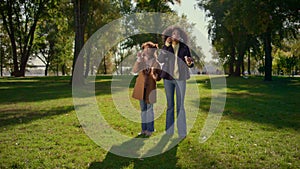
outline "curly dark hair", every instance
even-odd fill
[[[186,43],[188,43],[188,37],[186,33],[183,29],[178,26],[173,26],[173,25],[168,27],[163,31],[162,36],[162,37],[164,44],[167,38],[172,36],[172,32],[175,30],[178,30],[180,33],[180,35],[182,39],[181,38],[181,42]]]

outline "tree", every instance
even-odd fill
[[[73,84],[80,85],[84,84],[83,83],[84,63],[83,57],[79,56],[79,54],[81,50],[84,45],[84,41],[85,29],[88,13],[88,1],[84,0],[75,0],[73,1],[74,5],[74,11],[75,31],[75,41],[74,54],[72,70],[72,80]],[[74,68],[77,63],[77,69]],[[76,76],[73,75],[75,74]]]
[[[268,81],[272,81],[272,44],[275,45],[279,44],[285,37],[291,37],[291,35],[295,37],[298,31],[297,24],[295,23],[299,23],[299,14],[298,7],[300,4],[300,2],[296,0],[289,0],[285,1],[275,0],[270,2],[266,0],[264,1],[258,1],[244,0],[244,8],[243,23],[247,30],[252,33],[258,35],[262,39],[264,47],[265,55],[265,76],[264,80]]]
[[[94,1],[89,1],[89,6],[87,22],[86,33],[86,37],[89,38],[100,28],[110,22],[122,16],[121,11],[131,11],[131,4],[129,0],[116,1],[106,0],[101,1],[93,0]],[[96,44],[91,44],[90,50],[87,50],[85,60],[86,58],[85,71],[85,77],[87,77],[89,73],[89,72],[93,73],[93,66],[97,66],[93,64],[93,60],[90,59],[96,59],[89,56],[94,55],[96,55],[92,49],[97,48],[95,49],[99,49],[102,47],[98,45],[104,45],[106,44],[102,44],[94,43]],[[103,56],[103,60],[104,61],[99,64],[105,68],[106,69],[102,72],[105,74],[109,72],[112,66],[111,62],[112,58],[111,54],[106,55],[108,56],[101,55]]]
[[[5,75],[3,71],[5,70],[10,72],[12,68],[12,64],[11,63],[12,61],[10,57],[9,58],[11,49],[10,45],[10,41],[8,35],[3,31],[5,31],[2,26],[1,24],[0,26],[0,57],[1,55],[0,62],[0,66],[1,76]]]
[[[37,24],[41,17],[47,13],[48,9],[54,2],[54,1],[45,0],[35,1],[34,2],[17,0],[13,2],[9,0],[3,0],[0,6],[1,18],[3,22],[4,27],[9,36],[11,44],[12,49],[13,63],[14,69],[12,75],[17,77],[21,76],[25,76],[25,69],[32,49],[35,32]]]
[[[228,39],[227,42],[232,42],[232,40],[238,54],[238,66],[241,64],[242,58],[245,53],[253,44],[249,44],[245,43],[250,35],[250,39],[259,37],[263,43],[265,55],[264,67],[265,73],[265,80],[272,80],[272,44],[275,45],[282,41],[283,37],[285,37],[296,34],[297,30],[297,23],[299,23],[299,16],[298,11],[299,1],[294,0],[282,1],[276,0],[271,2],[266,0],[263,1],[259,0],[250,0],[238,1],[230,0],[226,1],[210,0],[206,0],[199,2],[199,7],[205,9],[209,13],[206,15],[212,18],[209,32],[210,35],[214,35],[213,40],[219,41],[221,36],[224,31],[222,31],[225,27],[232,35],[232,37],[226,36]],[[238,68],[235,73],[239,73]]]
[[[234,3],[231,1],[206,0],[198,3],[198,6],[206,11],[207,11],[207,17],[212,18],[209,22],[208,29],[208,33],[213,45],[218,52],[221,60],[223,60],[224,64],[229,66],[229,72],[228,72],[230,76],[234,75],[234,64],[237,63],[236,60],[236,37],[234,37],[238,34],[234,32],[235,27],[236,24],[231,23],[232,21],[236,22],[234,16],[230,10],[233,8]]]
[[[134,10],[134,12],[154,12],[169,13],[173,13],[173,12],[170,7],[169,4],[173,4],[177,3],[180,4],[181,0],[150,0],[152,1],[146,0],[135,0],[136,4],[136,6]],[[133,46],[139,44],[140,44],[146,41],[151,41],[158,44],[162,45],[161,37],[159,33],[161,33],[162,32],[157,32],[157,34],[146,34],[136,35],[132,37],[132,42],[133,43],[128,46]],[[138,23],[140,28],[140,29],[144,27],[146,28],[150,26],[156,29],[157,30],[161,30],[161,28],[166,28],[166,25],[168,25],[168,23],[164,23],[162,22],[160,17],[156,17],[154,14],[153,16],[149,18],[145,18],[145,23]],[[168,19],[172,20],[172,17]],[[180,17],[176,17],[177,19]]]
[[[151,16],[151,14],[147,15],[147,18],[139,18],[137,23],[135,19],[130,17],[125,18],[134,12],[140,13],[141,12],[154,12],[171,13],[173,12],[168,4],[169,3],[173,4],[181,2],[178,0],[150,0],[152,1],[144,0],[135,0],[133,5],[128,4],[128,1],[124,0],[115,6],[120,7],[120,12],[121,16],[125,16],[122,25],[126,28],[125,35],[127,31],[128,33],[137,31],[140,32],[145,32],[145,30],[149,30],[149,28],[154,28],[151,30],[164,30],[161,28],[166,28],[167,23],[162,23],[161,18],[156,16],[155,14]],[[155,33],[149,33],[137,34],[130,37],[119,43],[116,49],[117,49],[118,57],[115,57],[115,65],[116,69],[121,67],[125,58],[128,54],[128,52],[125,52],[140,45],[146,41],[151,41],[160,45],[162,45],[161,32]],[[122,67],[120,72],[122,75]]]
[[[67,73],[66,69],[71,66],[68,66],[73,45],[73,33],[71,29],[71,23],[69,18],[71,14],[71,3],[67,2],[58,3],[50,9],[48,10],[47,17],[41,18],[37,27],[36,33],[36,37],[34,41],[33,49],[33,53],[34,53],[33,57],[37,57],[40,60],[45,64],[45,76],[47,76],[50,69],[58,75],[60,69],[63,75]]]
[[[297,74],[300,66],[300,43],[299,39],[290,39],[288,40],[284,40],[284,41],[281,47],[279,49],[278,47],[274,49],[274,53],[275,63],[274,67],[277,68],[277,73],[280,74],[284,74],[293,75]]]

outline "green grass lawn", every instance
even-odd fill
[[[78,120],[74,109],[72,95],[72,88],[69,82],[69,77],[44,77],[0,78],[0,168],[107,168],[111,169],[118,168],[198,168],[300,168],[300,78],[274,77],[273,82],[264,82],[261,77],[251,77],[247,79],[239,78],[227,78],[227,96],[225,109],[221,121],[212,136],[204,143],[199,143],[199,136],[209,110],[211,98],[210,79],[206,76],[197,76],[196,78],[201,98],[197,119],[187,138],[170,150],[160,155],[141,159],[134,159],[118,156],[106,151],[96,144],[87,136]],[[140,130],[140,125],[122,118],[115,109],[110,92],[111,82],[111,76],[101,76],[96,79],[96,86],[97,102],[106,104],[100,108],[104,115],[115,129],[131,137],[135,137]],[[157,132],[163,132],[165,124],[165,118],[164,114],[154,122]],[[158,85],[162,90],[164,84],[160,81]],[[132,100],[133,104],[138,105],[138,101]]]

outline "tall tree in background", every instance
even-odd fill
[[[212,43],[216,49],[219,54],[220,59],[222,60],[225,65],[229,65],[229,72],[228,72],[230,76],[234,75],[234,65],[236,62],[236,46],[234,29],[234,25],[230,25],[232,24],[225,18],[229,16],[233,17],[231,13],[229,12],[233,5],[231,1],[207,0],[203,1],[202,1],[198,4],[200,8],[205,10],[206,12],[207,10],[207,17],[211,18],[211,20],[209,20],[208,30],[209,38],[211,39]]]
[[[75,31],[75,45],[73,62],[72,71],[72,82],[75,84],[81,85],[83,82],[84,65],[84,61],[83,57],[80,57],[79,54],[81,50],[84,45],[84,41],[85,29],[88,13],[88,1],[84,0],[75,0],[73,1],[74,5],[74,11]],[[75,64],[77,64],[77,69],[75,69]],[[73,76],[76,75],[78,76]]]
[[[274,66],[277,70],[277,74],[281,75],[285,74],[292,75],[292,76],[299,73],[300,65],[300,39],[295,40],[293,39],[291,40],[285,40],[281,47],[280,48],[276,47],[274,48],[273,57],[274,55],[275,64]]]
[[[241,14],[243,11],[243,9],[241,9],[241,1],[231,1],[228,5],[229,9],[226,9],[224,21],[224,25],[231,35],[232,35],[234,44],[235,50],[237,54],[237,60],[235,63],[235,69],[234,74],[235,76],[239,76],[244,73],[244,56],[247,50],[247,44],[249,37],[248,32],[240,21],[243,18],[240,18]]]
[[[6,75],[6,73],[11,71],[12,67],[11,62],[12,64],[12,60],[10,56],[11,52],[10,40],[8,36],[3,28],[3,25],[0,25],[0,57],[1,55],[0,62],[1,76]]]
[[[76,83],[80,84],[83,80],[83,76],[87,77],[90,71],[93,71],[93,65],[91,65],[91,59],[90,55],[94,55],[92,49],[97,48],[97,44],[93,44],[96,46],[91,46],[85,50],[83,55],[79,57],[79,53],[84,45],[85,41],[93,35],[93,33],[106,24],[120,17],[120,8],[114,4],[118,1],[103,0],[103,1],[92,0],[90,1],[78,0],[74,0],[73,3],[74,3],[75,23],[75,46],[73,64],[73,72],[75,67],[75,63],[78,64],[77,71],[72,73],[73,79],[77,81]],[[124,0],[118,3],[125,2],[130,4],[130,0]],[[74,74],[79,75],[78,79],[74,79]],[[82,78],[81,76],[82,73]]]
[[[71,6],[73,5],[69,2],[61,2],[63,3],[58,3],[50,9],[48,11],[47,17],[42,18],[37,28],[35,41],[33,47],[33,53],[34,53],[33,57],[37,57],[40,60],[45,64],[45,76],[47,76],[49,69],[56,73],[57,76],[61,70],[63,75],[70,73],[67,70],[71,67],[69,64],[70,57],[73,53],[72,51],[74,38],[73,37],[73,26],[71,30],[70,22],[71,18],[68,18],[74,13],[71,13],[73,8]]]
[[[4,27],[8,34],[10,39],[12,51],[13,63],[13,70],[12,75],[17,76],[15,77],[25,76],[25,71],[26,67],[31,51],[33,44],[34,37],[37,24],[41,17],[47,12],[47,8],[55,1],[44,0],[36,1],[30,2],[32,1],[24,1],[18,0],[14,1],[8,0],[2,0],[0,4],[0,8],[1,18],[3,22]]]
[[[86,29],[86,37],[89,38],[99,29],[108,23],[112,21],[121,17],[122,15],[122,11],[126,12],[130,12],[131,10],[131,5],[130,0],[124,0],[120,1],[112,0],[104,0],[100,1],[96,0],[90,0],[89,2],[88,0],[89,6],[88,15]],[[85,77],[87,77],[89,73],[93,73],[94,72],[93,68],[98,66],[92,64],[96,61],[94,61],[95,58],[89,56],[94,55],[102,55],[102,62],[100,63],[104,68],[104,74],[105,74],[109,72],[108,70],[110,66],[111,61],[111,57],[107,57],[102,54],[98,54],[93,50],[91,49],[96,49],[105,48],[106,44],[92,43],[94,44],[89,44],[91,45],[86,52],[85,61]]]
[[[281,43],[284,38],[295,38],[298,31],[300,19],[299,15],[299,11],[300,1],[294,0],[290,0],[282,1],[278,0],[268,1],[267,0],[261,1],[256,0],[254,1],[248,0],[243,1],[245,11],[243,16],[244,18],[243,23],[249,32],[259,35],[263,41],[265,56],[265,75],[264,80],[268,81],[272,81],[272,45],[276,45],[279,43]],[[252,15],[247,15],[251,13]],[[257,15],[253,15],[254,13]]]
[[[180,4],[182,0],[150,0],[152,1],[146,0],[135,0],[136,4],[136,9],[135,7],[134,12],[153,12],[170,13],[175,12],[170,8],[169,4],[173,4],[174,5],[175,3]],[[133,39],[133,44],[130,45],[133,45],[140,44],[146,41],[151,41],[162,45],[160,33],[162,32],[157,32],[157,34],[137,35],[131,38]],[[159,29],[167,26],[164,26],[168,23],[162,23],[161,18],[159,17],[154,16],[151,18],[145,18],[146,24],[145,22],[145,27],[149,27],[149,26],[153,27],[157,30],[161,30]],[[173,18],[169,18],[170,20]]]
[[[298,6],[300,6],[300,2],[296,0],[292,0],[284,1],[276,0],[272,1],[266,0],[246,0],[240,1],[230,0],[226,1],[212,0],[204,0],[199,2],[199,6],[207,11],[208,11],[208,16],[212,18],[211,24],[213,23],[210,30],[214,31],[215,35],[220,33],[215,31],[217,27],[222,27],[223,24],[228,30],[228,25],[237,26],[235,25],[240,25],[241,30],[244,29],[243,31],[233,31],[238,34],[238,32],[247,32],[248,35],[243,37],[248,37],[249,33],[253,37],[260,37],[263,43],[265,55],[264,65],[265,75],[265,80],[268,81],[272,80],[272,46],[279,42],[280,43],[285,37],[290,38],[292,34],[294,38],[298,31],[299,17],[299,11]],[[242,41],[234,39],[234,43],[240,44]],[[245,49],[245,44],[237,48]],[[247,41],[247,38],[239,38],[242,40]],[[244,52],[240,52],[241,56]],[[247,44],[246,47],[250,47]]]

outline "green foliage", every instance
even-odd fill
[[[130,1],[126,0],[120,1],[112,1],[108,0],[100,1],[95,0],[93,1],[89,1],[88,3],[89,8],[86,29],[86,36],[85,40],[87,40],[99,29],[105,25],[119,18],[124,14],[131,12],[132,8]],[[112,73],[113,67],[113,55],[111,51],[116,51],[113,49],[105,55],[104,53],[96,54],[94,49],[99,52],[101,48],[102,49],[107,48],[106,46],[110,43],[109,40],[106,42],[92,44],[90,48],[91,51],[86,51],[86,55],[84,57],[86,61],[85,71],[85,75],[92,74],[96,72],[103,74],[108,74]],[[98,66],[93,64],[97,61],[93,60],[99,58],[104,58]],[[94,68],[99,66],[100,70],[93,70]],[[95,56],[99,55],[99,57],[90,57],[90,55]]]
[[[264,47],[266,62],[264,66],[270,67],[272,62],[271,50],[270,45],[280,46],[284,38],[288,38],[295,37],[299,32],[297,26],[299,22],[299,10],[295,7],[300,5],[299,1],[292,0],[286,1],[281,1],[277,0],[273,1],[263,0],[265,1],[257,0],[245,0],[241,1],[231,0],[205,0],[198,3],[199,7],[207,11],[207,16],[211,18],[209,26],[209,34],[214,46],[218,52],[222,61],[231,61],[236,59],[235,54],[238,54],[238,63],[237,67],[241,64],[242,58],[245,53],[251,49],[256,54],[259,50],[259,46],[265,45]],[[271,73],[269,68],[267,68],[265,73]]]
[[[49,1],[24,1],[18,0],[13,3],[10,1],[2,1],[1,8],[2,13],[1,18],[7,22],[1,22],[1,28],[4,28],[6,36],[16,41],[12,44],[4,43],[6,51],[13,50],[12,54],[5,53],[8,58],[4,60],[6,66],[19,72],[19,69],[27,66],[27,61],[38,57],[46,66],[46,70],[45,74],[62,72],[62,74],[68,74],[71,70],[72,59],[74,50],[73,50],[75,22],[74,17],[74,1],[55,0]],[[158,0],[144,1],[132,1],[128,0],[116,1],[105,0],[101,1],[92,0],[87,2],[87,13],[85,14],[86,20],[83,37],[85,41],[91,37],[99,28],[112,21],[121,17],[137,12],[152,12],[173,13],[169,5],[176,3],[180,3],[180,0],[170,0],[162,1]],[[161,44],[163,43],[159,34],[144,34],[130,37],[123,42],[120,42],[122,50],[129,50],[133,47],[149,40]],[[201,47],[195,45],[195,39],[191,36],[191,46],[198,51],[191,51],[195,53],[200,53],[200,57],[195,55],[196,64],[200,66],[203,64],[203,55],[201,51]],[[154,18],[147,18],[143,24],[145,27],[149,26],[149,20],[158,30],[162,30],[170,23],[161,23]],[[111,62],[114,60],[113,55],[108,54],[105,61],[101,63],[100,67],[109,67],[108,73],[113,70]],[[187,22],[185,17],[179,17],[174,13],[176,17],[171,18],[181,20],[180,23],[187,28],[187,32],[191,34],[193,25]],[[95,61],[90,59],[89,55],[85,55],[85,60],[86,74],[92,71]],[[94,44],[93,48],[101,48],[98,44]],[[129,21],[123,25],[130,25],[132,21]],[[132,27],[130,32],[137,28]],[[14,62],[14,64],[10,64],[7,62]],[[12,25],[9,24],[11,20]]]
[[[295,40],[284,41],[284,42],[281,46],[281,48],[275,48],[274,56],[275,60],[274,68],[278,70],[277,71],[278,74],[283,74],[294,75],[300,73],[300,54],[299,56],[300,46],[299,39],[295,39]]]
[[[32,1],[26,1],[18,0],[14,1],[4,0],[0,4],[0,8],[2,24],[6,31],[9,36],[11,42],[12,56],[14,70],[13,74],[16,76],[25,76],[25,70],[29,57],[32,52],[32,48],[34,39],[34,35],[38,21],[43,17],[46,16],[49,8],[50,10],[55,3],[55,0],[51,1],[44,0],[36,1],[30,2]]]
[[[186,32],[190,39],[189,46],[196,51],[192,51],[195,62],[197,67],[202,67],[203,63],[204,56],[200,47],[196,45],[195,37],[192,36],[192,33],[194,25],[188,22],[186,16],[179,16],[173,11],[171,9],[168,3],[178,3],[181,1],[161,1],[155,0],[153,1],[135,1],[130,8],[126,1],[121,1],[120,4],[116,6],[120,8],[120,12],[123,16],[127,16],[135,12],[156,12],[167,13],[174,17],[162,18],[155,15],[151,16],[151,14],[147,15],[147,18],[140,18],[138,23],[134,18],[130,18],[124,19],[123,27],[126,27],[125,33],[137,32],[141,32],[140,34],[134,35],[126,39],[118,44],[118,47],[116,47],[116,54],[119,56],[114,58],[115,68],[121,66],[121,61],[125,60],[126,56],[131,53],[135,51],[136,53],[136,47],[138,47],[143,43],[147,41],[151,41],[158,44],[160,48],[163,44],[163,42],[161,34],[165,28],[176,23],[182,27]],[[157,30],[157,33],[142,33],[149,29],[153,30]],[[101,67],[105,67],[102,64]],[[125,9],[123,8],[125,5]]]
[[[35,43],[33,47],[34,53],[33,57],[39,58],[46,66],[45,74],[46,76],[49,68],[53,73],[58,74],[58,71],[62,72],[63,75],[70,74],[72,56],[73,42],[73,36],[74,38],[73,32],[68,22],[68,12],[70,15],[70,11],[72,11],[71,7],[69,3],[57,3],[56,6],[52,6],[52,8],[48,11],[47,16],[43,17],[39,23],[36,34]]]
[[[0,62],[2,70],[1,69],[2,75],[4,71],[11,72],[13,69],[11,54],[11,49],[9,36],[5,33],[5,31],[2,24],[1,26],[0,24],[0,55],[1,59]]]
[[[168,4],[169,3],[173,4],[176,3],[180,3],[180,0],[135,0],[136,4],[136,7],[135,11],[138,12],[172,12]]]

